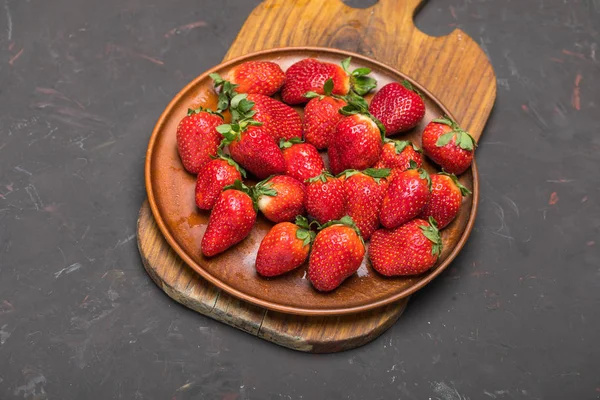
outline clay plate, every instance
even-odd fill
[[[215,72],[226,77],[230,68],[249,60],[269,60],[279,63],[284,70],[298,60],[309,57],[335,63],[352,55],[352,69],[359,67],[371,68],[380,88],[391,81],[409,79],[424,95],[427,111],[423,122],[411,132],[395,137],[410,139],[420,146],[420,135],[427,123],[449,111],[424,88],[401,73],[383,64],[360,55],[334,49],[302,47],[275,49],[255,53],[228,61],[204,73],[184,88],[170,103],[159,119],[152,134],[146,156],[145,177],[148,198],[155,219],[163,235],[179,256],[194,270],[216,286],[237,297],[266,308],[282,312],[303,315],[334,315],[361,312],[388,304],[410,295],[427,284],[444,270],[462,249],[473,227],[476,214],[478,197],[478,177],[475,162],[472,167],[460,177],[461,183],[472,191],[473,195],[464,199],[458,218],[442,231],[444,250],[436,266],[423,275],[405,278],[384,278],[371,268],[366,257],[358,273],[348,279],[335,291],[325,294],[315,291],[306,277],[306,265],[286,275],[272,279],[261,278],[255,271],[254,264],[258,247],[272,224],[260,215],[254,229],[246,239],[226,252],[210,259],[201,256],[200,243],[206,228],[209,213],[197,210],[194,200],[195,176],[188,174],[183,168],[176,149],[176,126],[190,108],[201,106],[216,108],[216,97],[209,74]],[[436,168],[426,160],[426,167],[430,173],[436,172]]]

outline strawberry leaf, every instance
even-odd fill
[[[281,139],[279,145],[280,148],[283,149],[291,148],[294,144],[301,144],[305,142],[300,138],[296,137],[295,137],[286,141],[285,139]]]
[[[388,141],[394,143],[396,155],[397,154],[401,154],[403,151],[407,146],[412,144],[412,143],[408,141],[404,141],[396,140],[398,141],[392,140]]]
[[[450,177],[454,183],[460,191],[462,196],[465,197],[473,193],[467,188],[460,183],[456,175],[454,174],[449,173],[445,172],[441,172],[437,174]]]
[[[458,134],[458,146],[463,149],[469,151],[473,151],[475,144],[475,142],[472,136],[465,131],[459,131]]]
[[[320,227],[319,226],[319,231],[321,231],[329,227],[336,225],[345,225],[353,229],[363,244],[364,247],[364,241],[360,232],[360,231],[350,216],[346,215],[339,220],[333,220],[328,222]]]
[[[350,177],[359,173],[360,173],[360,171],[352,169],[348,169],[338,174],[336,177],[345,177],[346,179]]]
[[[428,239],[433,243],[432,248],[432,255],[439,257],[442,251],[443,247],[442,241],[439,232],[438,228],[437,223],[433,217],[429,217],[429,225],[421,225],[420,228],[424,236]]]
[[[407,169],[418,169],[418,167],[417,163],[413,160],[411,160],[413,159],[409,160],[409,168]]]
[[[437,139],[436,144],[437,147],[443,147],[447,145],[451,141],[453,137],[456,133],[455,131],[451,131],[442,135]]]
[[[325,83],[323,87],[324,93],[327,96],[331,96],[334,86],[334,83],[332,79],[330,77]]]
[[[229,124],[223,124],[221,125],[220,125],[215,128],[219,133],[224,134],[228,133],[232,130],[232,126]]]
[[[432,122],[437,123],[438,123],[453,127],[455,125],[453,121],[447,117],[445,115],[444,117],[436,119],[433,119]]]
[[[223,85],[223,83],[226,81],[217,73],[213,73],[209,74],[209,76],[214,82],[214,86],[217,87]]]
[[[310,229],[310,224],[306,217],[302,216],[303,215],[298,215],[297,217],[296,215],[295,224],[299,227],[308,230]]]
[[[349,69],[351,60],[351,57],[345,58],[347,59],[342,60],[341,65],[345,72],[349,73]]]
[[[420,178],[427,181],[427,183],[429,191],[431,191],[431,178],[429,174],[426,170],[421,168],[421,169],[418,170]]]
[[[377,82],[374,78],[367,76],[352,76],[351,80],[351,84],[352,90],[360,96],[364,96],[377,86]]]
[[[352,76],[358,77],[359,76],[363,76],[368,74],[371,73],[371,69],[363,67],[364,68],[359,68],[355,69],[352,73]]]
[[[323,96],[313,91],[309,91],[303,95],[304,97],[310,99],[318,97],[322,98]]]
[[[274,189],[273,189],[269,182],[273,177],[272,175],[264,180],[256,184],[252,189],[255,198],[257,199],[261,196],[265,196],[276,197],[279,193]]]
[[[388,177],[391,171],[391,169],[387,168],[367,168],[362,172],[366,175],[376,179],[379,179]]]
[[[329,178],[333,178],[333,175],[327,171],[325,169],[321,174],[314,177],[310,178],[306,180],[307,182],[312,183],[319,181],[323,182],[323,183],[327,182],[328,177]]]

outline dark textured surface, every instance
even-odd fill
[[[457,25],[478,41],[490,56],[498,77],[498,100],[477,154],[482,180],[481,208],[472,238],[453,266],[412,300],[402,319],[379,339],[363,348],[335,355],[316,356],[289,351],[203,317],[170,301],[150,280],[142,268],[134,241],[136,215],[144,198],[143,173],[144,152],[152,126],[169,99],[191,79],[221,60],[242,22],[258,1],[80,1],[2,0],[0,6],[0,306],[0,399],[442,399],[600,399],[600,323],[597,317],[600,304],[600,188],[599,57],[600,2],[596,0],[483,1],[430,0],[417,19],[418,26],[429,34],[445,34]]]

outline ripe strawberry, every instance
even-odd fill
[[[251,120],[244,119],[238,123],[224,124],[217,127],[218,131],[225,137],[221,145],[229,145],[229,150],[231,157],[247,170],[260,179],[264,179],[271,175],[282,174],[285,172],[285,161],[281,152],[274,139],[259,126],[261,124]]]
[[[381,178],[385,178],[390,174],[390,169],[368,169],[362,172],[354,170],[348,170],[343,173],[344,179],[344,188],[346,200],[346,214],[352,218],[359,230],[364,240],[369,240],[374,231],[379,227],[379,215],[383,199],[387,189],[387,181]]]
[[[324,94],[320,95],[315,92],[308,92],[304,96],[311,99],[305,107],[304,112],[303,129],[305,141],[313,145],[318,149],[323,149],[327,148],[334,133],[336,125],[344,116],[338,111],[343,107],[347,105],[346,101],[340,98],[332,97],[333,83],[333,79],[328,79],[325,83],[323,90]]]
[[[351,218],[346,216],[339,221],[332,221],[324,226],[315,239],[309,261],[308,275],[311,282],[317,291],[330,291],[336,289],[346,279],[355,273],[360,266],[365,254],[365,247],[358,231]]]
[[[235,89],[237,93],[255,93],[270,96],[277,92],[281,87],[285,80],[285,74],[281,69],[279,65],[273,62],[265,61],[248,61],[240,64],[229,71],[228,76],[229,83],[236,85]],[[225,80],[217,74],[211,74],[216,86],[224,85]]]
[[[422,120],[425,114],[425,105],[419,92],[414,88],[410,82],[405,79],[402,83],[394,82],[388,84],[382,87],[374,96],[369,107],[370,113],[380,120],[386,128],[387,136],[391,136],[413,128]]]
[[[294,178],[284,175],[278,175],[258,183],[253,189],[259,210],[264,214],[266,218],[276,223],[287,221],[293,221],[296,216],[305,214],[305,189],[304,184]]]
[[[315,92],[318,94],[324,94],[323,90],[325,82],[330,78],[333,82],[333,86],[332,93],[336,95],[346,95],[350,90],[359,95],[364,95],[372,89],[376,87],[376,80],[367,76],[371,71],[369,68],[358,68],[351,72],[349,70],[351,58],[350,57],[342,61],[341,67],[331,63],[323,62],[310,58],[301,60],[291,66],[286,72],[286,79],[281,92],[283,101],[289,104],[302,104],[308,101],[304,95],[308,92]]]
[[[447,117],[436,119],[427,125],[422,135],[422,145],[426,155],[443,168],[446,172],[458,175],[462,174],[471,165],[473,158],[476,145],[475,140],[467,132],[463,130],[453,121]]]
[[[325,170],[321,175],[309,179],[306,185],[306,212],[322,225],[332,220],[337,220],[345,215],[345,200],[344,187],[341,180],[334,177]]]
[[[224,187],[233,184],[237,180],[241,180],[246,176],[245,172],[236,162],[219,150],[217,157],[206,164],[198,174],[195,191],[195,199],[197,206],[201,209],[208,210],[212,209],[220,194]]]
[[[384,129],[380,128],[375,120],[368,114],[366,102],[358,96],[349,99],[349,104],[341,109],[340,112],[348,116],[344,118],[337,124],[335,133],[331,140],[328,150],[330,169],[335,175],[347,169],[352,169],[363,170],[371,167],[375,165],[379,159],[382,147],[382,140],[384,136]]]
[[[437,221],[439,229],[445,228],[457,215],[460,209],[463,196],[471,195],[471,191],[465,187],[460,183],[455,175],[442,172],[431,176],[431,196],[419,217],[425,219],[432,217]]]
[[[381,155],[379,161],[376,165],[376,168],[381,168],[400,169],[400,171],[404,171],[410,168],[410,160],[414,161],[419,168],[421,167],[423,162],[421,152],[422,151],[409,141],[399,141],[386,139],[382,149]]]
[[[178,152],[184,167],[187,171],[193,174],[198,174],[202,167],[211,160],[211,156],[215,156],[222,138],[216,130],[216,127],[222,123],[223,119],[221,115],[207,109],[199,108],[194,110],[189,109],[187,115],[179,122],[176,133]]]
[[[295,137],[288,141],[281,141],[280,145],[286,165],[286,175],[291,176],[297,179],[301,182],[304,182],[308,179],[318,175],[322,172],[325,167],[322,159],[316,148],[312,144],[304,143],[299,139]]]
[[[310,228],[308,221],[303,216],[297,216],[296,223],[284,222],[280,223],[274,226],[263,239],[258,250],[255,266],[258,273],[263,276],[270,277],[281,275],[295,269],[304,263],[308,256],[313,241],[316,235]]]
[[[256,206],[250,195],[251,190],[237,179],[233,187],[227,186],[219,197],[210,215],[206,230],[201,242],[201,250],[204,256],[211,257],[224,251],[243,240],[249,234],[253,227],[256,220]]]
[[[343,95],[347,94],[350,89],[350,78],[340,66],[330,63],[322,62],[311,58],[307,58],[299,61],[289,67],[286,73],[286,79],[281,91],[282,100],[288,104],[303,104],[309,100],[303,95],[308,92],[315,92],[319,94],[324,94],[323,89],[324,83],[331,78],[334,84],[332,94]]]
[[[387,192],[383,200],[380,216],[381,225],[389,229],[393,229],[407,222],[420,214],[430,197],[430,189],[431,181],[428,173],[422,169],[410,169],[400,173],[389,183]],[[413,164],[413,168],[417,166]]]
[[[301,137],[302,133],[302,119],[296,110],[289,106],[273,98],[259,94],[251,94],[247,96],[248,101],[256,103],[252,109],[256,113],[251,116],[255,121],[263,123],[262,129],[267,132],[274,138],[277,143],[283,139],[288,140],[295,137]],[[236,97],[231,101],[232,117],[235,118]]]
[[[369,258],[374,269],[385,276],[394,276],[417,275],[425,272],[435,265],[442,251],[442,241],[434,219],[429,217],[429,222],[421,219],[415,219],[393,230],[383,229],[376,231],[372,237],[369,250]]]

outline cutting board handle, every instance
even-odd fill
[[[429,90],[449,109],[463,127],[479,140],[494,103],[496,92],[496,80],[493,69],[486,55],[475,41],[460,29],[456,29],[447,36],[439,37],[428,36],[415,27],[413,18],[425,0],[380,0],[372,6],[364,9],[353,8],[338,0],[266,0],[253,10],[231,46],[225,58],[229,59],[264,49],[293,46],[312,46],[331,47],[363,54],[393,67],[411,77]]]

